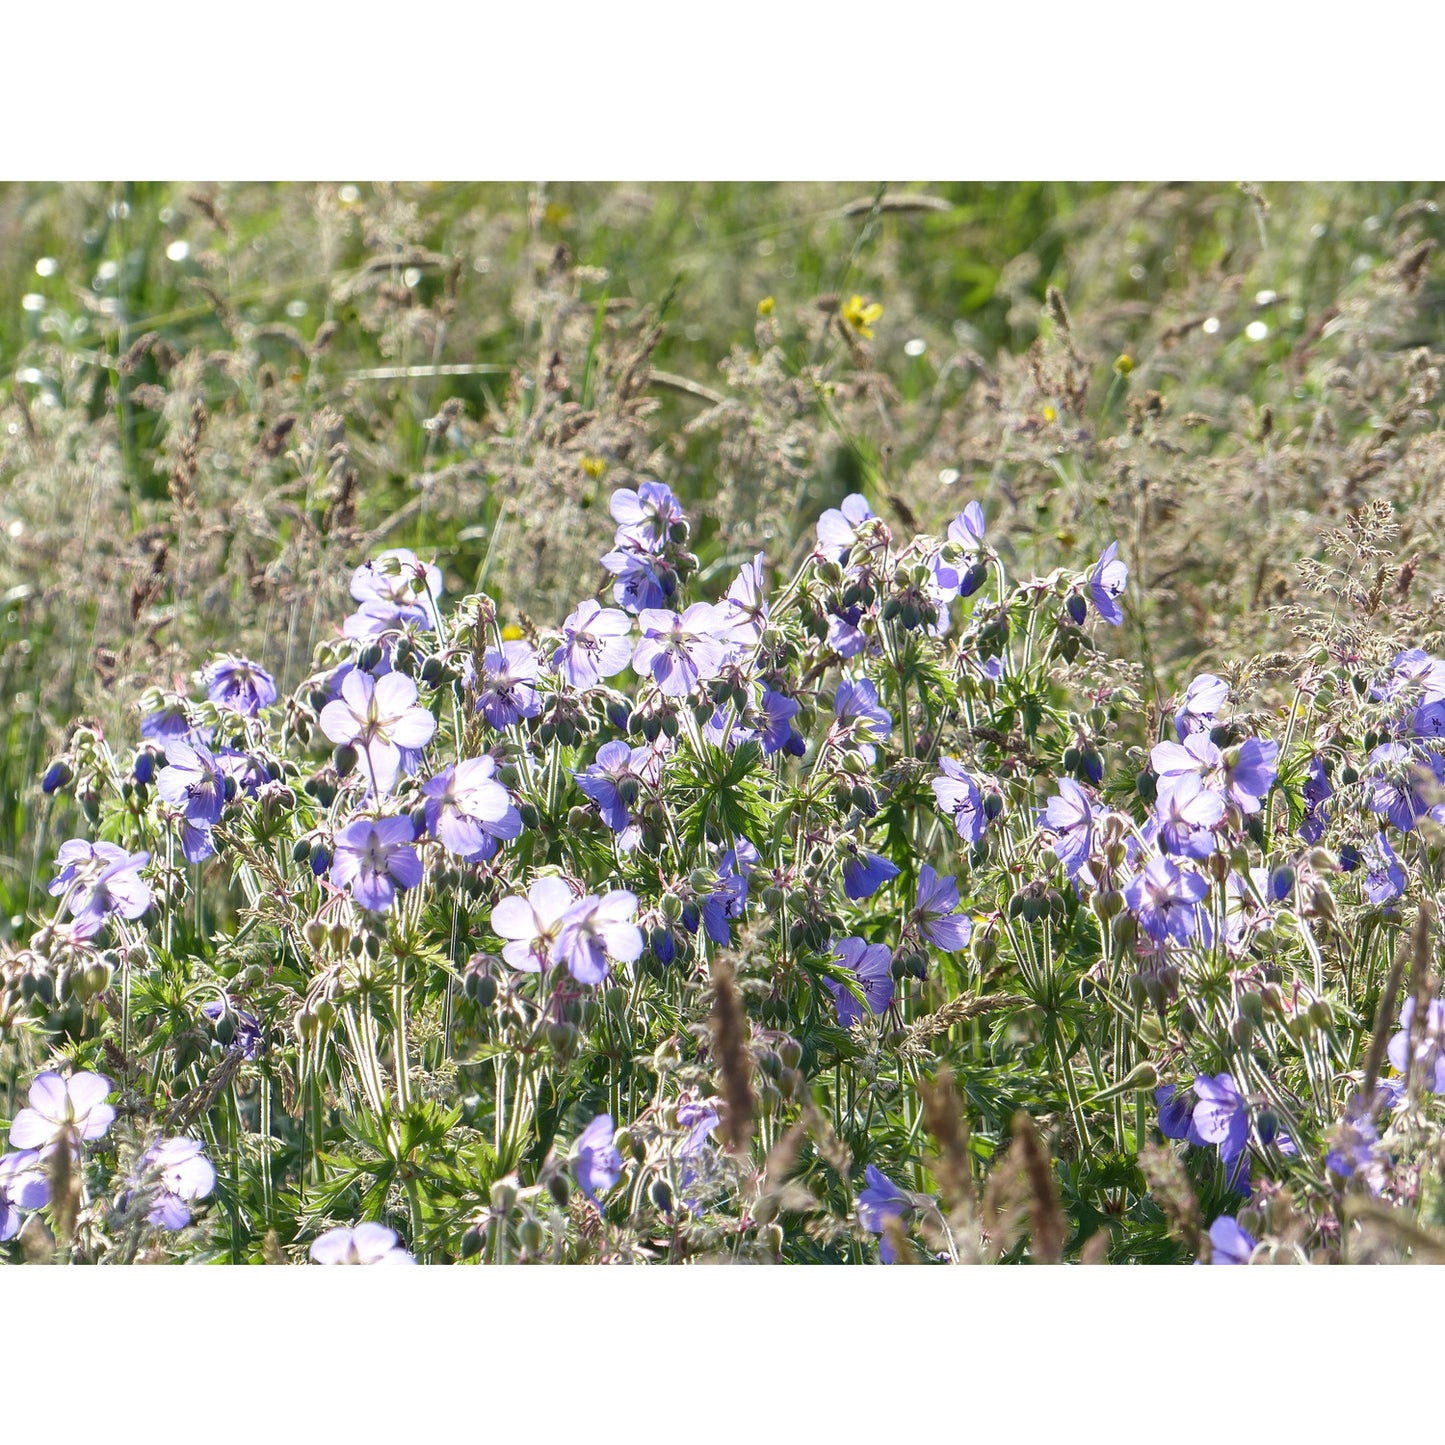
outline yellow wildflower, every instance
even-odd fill
[[[872,339],[874,334],[872,328],[873,324],[881,318],[883,311],[881,304],[869,301],[862,296],[854,293],[842,307],[842,314],[844,321],[865,339]]]

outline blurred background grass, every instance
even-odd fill
[[[1435,184],[1260,185],[955,184],[379,185],[15,184],[0,191],[0,679],[6,706],[0,754],[0,915],[21,932],[37,864],[67,819],[47,820],[35,779],[78,715],[129,743],[142,686],[178,686],[217,647],[249,652],[294,686],[317,640],[334,633],[351,567],[381,545],[436,550],[452,595],[484,585],[514,621],[551,625],[602,581],[609,491],[647,474],[668,480],[695,515],[704,582],[760,546],[779,567],[808,543],[817,512],[858,488],[900,529],[938,529],[974,495],[1018,568],[1084,566],[1115,535],[1135,572],[1130,622],[1116,642],[1158,699],[1192,666],[1292,645],[1298,561],[1321,557],[1326,532],[1376,497],[1394,508],[1411,579],[1394,603],[1423,637],[1439,626],[1442,445],[1436,396],[1444,288],[1431,264],[1441,225]]]

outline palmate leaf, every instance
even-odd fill
[[[763,768],[763,751],[758,741],[749,739],[730,751],[704,744],[702,756],[690,755],[684,775],[694,794],[684,806],[679,821],[685,841],[695,847],[701,847],[710,834],[730,840],[745,836],[755,842],[766,835],[769,810],[759,775]]]

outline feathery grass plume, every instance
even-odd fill
[[[40,1213],[34,1213],[27,1218],[19,1233],[18,1238],[24,1263],[28,1265],[48,1265],[56,1262],[56,1240]]]
[[[921,1082],[925,1127],[938,1146],[938,1152],[931,1164],[939,1185],[946,1213],[957,1211],[971,1214],[977,1205],[977,1190],[972,1176],[968,1125],[951,1070],[946,1065],[939,1068],[933,1080]]]
[[[955,1024],[1002,1009],[1020,1007],[1030,1002],[1025,996],[1009,994],[988,994],[978,996],[958,995],[933,1014],[927,1015],[909,1026],[899,1047],[899,1054],[905,1058],[928,1056],[929,1050],[925,1047],[929,1041],[947,1032]]]
[[[1429,902],[1422,899],[1411,937],[1412,959],[1410,995],[1415,1001],[1409,1029],[1409,1043],[1406,1053],[1406,1084],[1412,1098],[1417,1095],[1422,1084],[1428,1089],[1430,1084],[1423,1080],[1415,1063],[1428,1026],[1430,998],[1433,992],[1432,959],[1429,938],[1432,922]]]
[[[1042,1263],[1060,1263],[1068,1228],[1062,1212],[1049,1155],[1032,1116],[1021,1109],[1015,1114],[1013,1122],[1014,1138],[1009,1153],[1017,1153],[1031,1196],[1031,1232],[1033,1253]]]
[[[811,1099],[805,1099],[803,1106],[803,1119],[812,1137],[819,1154],[845,1182],[849,1180],[853,1167],[852,1153],[835,1132],[831,1123]]]
[[[751,1086],[751,1060],[747,1047],[747,1020],[734,984],[734,970],[729,960],[716,959],[712,968],[712,990],[713,1002],[711,1022],[712,1045],[722,1083],[721,1091],[728,1108],[723,1124],[728,1147],[736,1153],[745,1153],[751,1144],[755,1111],[755,1103]]]
[[[289,1263],[281,1247],[277,1231],[273,1228],[267,1230],[262,1243],[262,1256],[265,1264],[275,1266],[285,1265]]]
[[[1149,1185],[1151,1195],[1164,1213],[1172,1232],[1191,1253],[1198,1255],[1208,1248],[1207,1236],[1201,1234],[1198,1203],[1184,1166],[1171,1148],[1150,1142],[1139,1153],[1139,1167]]]
[[[1017,1243],[1025,1226],[1030,1206],[1029,1192],[1021,1158],[1015,1149],[1010,1148],[1000,1157],[996,1157],[984,1183],[980,1221],[984,1244],[980,1258],[996,1262],[1011,1251]]]
[[[1109,1254],[1112,1238],[1110,1230],[1106,1226],[1098,1229],[1090,1236],[1083,1246],[1080,1253],[1080,1262],[1085,1265],[1106,1265],[1110,1263]]]

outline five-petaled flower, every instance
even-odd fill
[[[73,1154],[78,1153],[81,1144],[99,1139],[105,1135],[115,1117],[115,1109],[105,1102],[113,1087],[109,1078],[90,1072],[78,1072],[67,1078],[54,1071],[46,1071],[36,1077],[29,1090],[29,1105],[16,1114],[10,1130],[10,1144],[18,1150],[45,1149],[60,1143],[68,1144]]]
[[[334,856],[330,872],[331,882],[339,888],[350,887],[353,898],[364,909],[381,913],[390,907],[398,891],[414,887],[421,882],[424,867],[414,848],[415,830],[410,817],[395,816],[375,818],[363,817],[350,823],[336,835]]]
[[[319,1236],[311,1245],[310,1258],[314,1263],[322,1265],[413,1265],[417,1262],[400,1244],[396,1232],[376,1222],[365,1222],[352,1227],[333,1228]]]
[[[436,731],[436,718],[426,709],[416,706],[417,689],[413,679],[394,671],[378,679],[359,671],[351,671],[342,682],[341,698],[326,704],[320,715],[321,728],[333,743],[354,745],[365,758],[368,779],[377,793],[388,793],[393,789],[403,761],[401,750],[415,751],[425,747]]]

